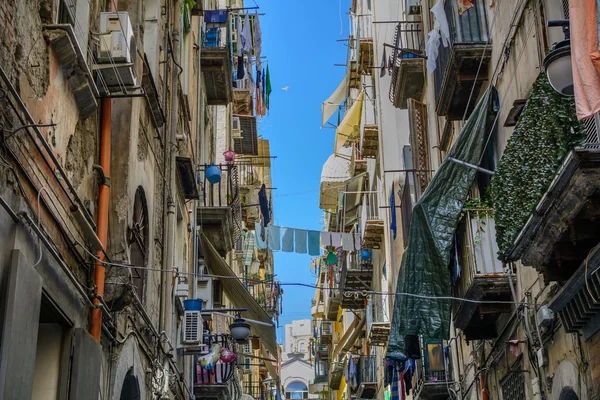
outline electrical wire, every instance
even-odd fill
[[[431,296],[408,293],[400,292],[391,292],[367,290],[348,290],[298,282],[277,282],[281,286],[291,286],[337,291],[347,297],[354,296],[366,296],[370,295],[391,296],[400,296],[411,297],[430,300],[450,300],[469,303],[480,304],[500,304],[523,305],[523,302],[492,300],[478,300],[463,298],[452,296]],[[98,262],[110,267],[118,267],[132,269],[137,269],[155,272],[162,272],[173,273],[177,275],[193,276],[200,277],[211,277],[221,279],[231,279],[243,281],[244,277],[232,276],[227,276],[186,272],[180,271],[175,268],[169,270],[139,266],[135,265],[103,261],[89,251],[78,242],[75,243],[81,246],[88,255],[94,259],[94,263]],[[260,281],[262,283],[269,281]]]

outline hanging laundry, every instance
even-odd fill
[[[461,17],[465,12],[474,7],[475,0],[459,0],[457,1],[458,13]]]
[[[251,265],[253,259],[255,244],[255,235],[251,232],[246,232],[244,235],[244,265],[249,266]]]
[[[261,222],[256,222],[255,225],[255,244],[256,248],[262,249],[266,249],[267,248],[267,244],[265,228],[262,226]]]
[[[265,81],[266,89],[266,100],[265,98],[266,104],[266,109],[269,110],[270,106],[270,95],[272,91],[270,76],[269,67],[267,64],[266,73],[266,83]]]
[[[450,31],[448,22],[444,8],[444,4],[443,0],[439,0],[430,10],[434,15],[435,19],[434,29],[439,29],[439,33],[444,47],[448,47],[450,44]]]
[[[256,66],[258,70],[262,69],[261,55],[262,49],[262,33],[258,13],[256,12],[254,16],[254,52],[256,60]]]
[[[382,78],[385,76],[386,70],[386,57],[387,59],[386,52],[386,47],[384,46],[383,50],[383,54],[380,69],[380,78]]]
[[[247,13],[243,18],[242,25],[242,29],[239,34],[239,38],[238,47],[241,42],[241,53],[251,54],[252,48],[253,47],[252,42],[251,24],[250,17]]]
[[[342,233],[342,247],[344,251],[352,251],[356,250],[355,247],[354,233]]]
[[[244,78],[245,74],[244,67],[244,59],[243,55],[239,56],[238,55],[237,68],[237,73],[236,80],[240,80]]]
[[[259,203],[262,216],[263,220],[263,225],[266,226],[269,224],[270,220],[270,211],[269,204],[266,192],[266,188],[265,184],[262,184],[261,188],[258,193]]]
[[[282,251],[285,252],[294,252],[294,229],[292,228],[282,228]]]
[[[308,231],[308,252],[310,256],[318,256],[321,254],[320,249],[319,241],[321,232],[317,231]]]
[[[320,234],[320,238],[321,246],[325,247],[333,245],[330,243],[332,243],[331,232],[323,231],[321,231]]]
[[[296,253],[300,253],[302,254],[307,253],[307,231],[305,230],[296,229],[295,232],[295,249]]]
[[[262,70],[262,77],[261,81],[262,87],[261,100],[261,117],[264,117],[266,114],[266,71]]]
[[[404,336],[406,351],[406,355],[411,359],[421,359],[421,349],[418,335],[406,335]]]
[[[361,249],[362,248],[361,239],[361,235],[357,233],[354,236],[354,249],[357,251]]]
[[[519,345],[519,340],[510,340],[509,342],[509,346],[510,352],[514,355],[512,356],[518,357],[521,353],[521,351]]]
[[[281,248],[280,227],[272,225],[268,227],[269,237],[269,248],[274,251],[278,251],[282,249]]]
[[[426,51],[427,59],[426,66],[428,72],[434,72],[437,66],[436,61],[438,56],[438,52],[440,41],[440,36],[437,30],[434,29],[429,32],[428,36],[428,40],[426,44]]]
[[[331,235],[331,246],[336,247],[336,248],[342,246],[342,233],[340,232],[332,232]]]
[[[399,374],[398,383],[399,384],[398,391],[399,396],[401,400],[405,400],[406,396],[405,389],[405,377],[404,372],[400,372]]]
[[[238,33],[237,50],[237,55],[240,56],[243,54],[242,49],[241,39],[238,39],[241,37],[242,31],[242,21],[239,15],[240,14],[238,14],[235,19],[235,29],[236,29]]]
[[[337,265],[338,260],[336,255],[332,250],[328,250],[328,253],[326,259],[325,258],[326,265],[330,266],[334,266]],[[330,273],[330,278],[331,280],[332,276]]]
[[[392,376],[391,391],[391,399],[394,400],[400,400],[399,381],[399,376],[398,372],[395,367],[393,370]]]
[[[390,209],[391,215],[390,230],[392,231],[393,235],[393,240],[395,240],[397,235],[396,216],[395,200],[395,196],[394,183],[392,183],[391,192],[389,202]]]
[[[260,116],[261,105],[261,101],[262,97],[261,98],[262,88],[262,76],[261,72],[257,68],[256,73],[256,91],[255,95],[256,101],[256,116]]]

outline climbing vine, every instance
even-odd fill
[[[576,117],[573,98],[560,95],[551,86],[547,80],[546,75],[543,71],[533,85],[530,96],[518,120],[517,124],[497,167],[491,183],[497,241],[499,248],[499,259],[503,259],[506,252],[511,248],[516,237],[523,227],[532,211],[548,188],[557,170],[570,150],[583,142],[585,136],[582,128]]]

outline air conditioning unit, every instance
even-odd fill
[[[406,0],[406,11],[408,15],[420,15],[421,13],[421,0]]]
[[[213,298],[213,281],[212,277],[197,277],[197,298],[202,299],[203,301],[203,309],[214,309]]]
[[[137,56],[137,52],[136,43],[130,19],[127,12],[103,12],[100,16],[100,28],[99,45],[97,49],[97,57],[98,65],[94,68],[99,70],[107,86],[135,86],[137,82],[135,74],[135,67]]]
[[[201,311],[191,311],[185,310],[183,318],[183,328],[182,326],[183,334],[182,343],[185,345],[190,345],[197,346],[202,344],[203,334],[203,326],[201,314]]]
[[[239,117],[233,117],[232,122],[232,137],[235,138],[240,138],[242,137],[241,132],[241,128],[240,121]]]

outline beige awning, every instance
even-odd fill
[[[346,97],[348,89],[348,78],[346,74],[342,81],[336,89],[329,98],[322,103],[322,126],[324,126],[331,117],[333,115],[344,99]]]
[[[252,326],[252,334],[259,336],[264,347],[270,353],[266,356],[277,358],[278,353],[277,351],[278,345],[276,340],[275,327],[272,320],[260,305],[247,290],[239,279],[234,279],[226,278],[220,280],[221,284],[229,299],[236,308],[246,308],[247,310],[244,315],[251,319],[271,324],[270,327],[248,321]],[[202,236],[205,254],[209,271],[214,275],[237,278],[236,274],[219,254],[210,241],[203,233]]]
[[[335,137],[334,154],[337,155],[348,142],[357,141],[360,137],[360,129],[364,96],[364,92],[361,92],[358,97],[350,108],[337,128]]]

